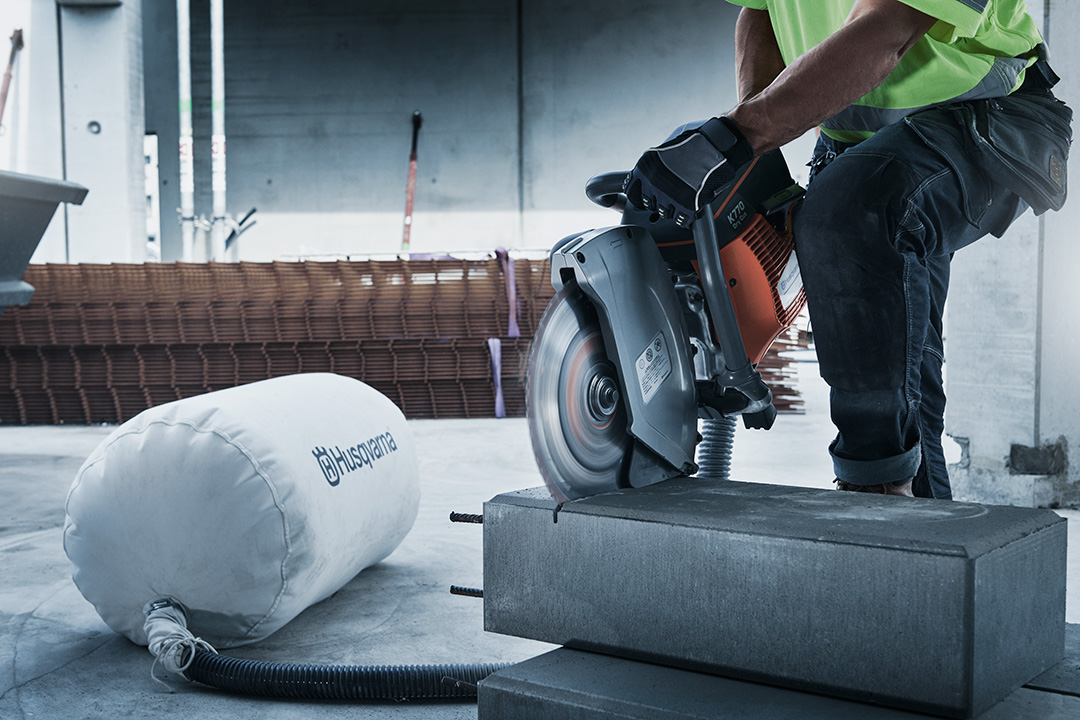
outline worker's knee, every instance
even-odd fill
[[[794,232],[801,258],[829,260],[835,257],[891,249],[898,228],[905,219],[906,207],[914,183],[910,170],[903,161],[888,153],[861,151],[857,148],[848,151],[837,158],[815,178],[795,216]]]

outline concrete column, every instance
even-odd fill
[[[146,259],[145,201],[143,141],[144,131],[143,71],[140,0],[95,1],[58,0],[61,53],[63,138],[65,162],[65,178],[90,188],[84,206],[68,208],[68,246],[70,262],[141,262]]]
[[[1070,198],[1063,210],[1036,218],[1029,213],[1017,221],[1003,239],[987,238],[956,255],[946,323],[948,408],[945,429],[964,449],[960,462],[949,469],[957,499],[1032,506],[1074,505],[1080,503],[1080,465],[1069,462],[1069,446],[1080,447],[1080,386],[1074,370],[1080,324],[1074,308],[1080,303],[1074,269],[1080,266],[1080,246],[1075,237],[1080,221],[1080,200]],[[1029,0],[1032,15],[1040,22],[1051,49],[1053,67],[1063,79],[1054,92],[1074,109],[1080,107],[1080,46],[1069,41],[1069,34],[1080,20],[1080,7],[1057,0]],[[1080,171],[1075,151],[1069,165],[1074,181]]]

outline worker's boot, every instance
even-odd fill
[[[845,482],[839,479],[835,479],[837,489],[843,491],[862,492],[896,496],[914,497],[912,490],[912,480],[900,483],[886,483],[871,485],[858,485]]]

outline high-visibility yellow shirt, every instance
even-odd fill
[[[882,84],[821,125],[822,132],[843,142],[858,142],[874,132],[919,110],[951,102],[1005,96],[1022,84],[1026,68],[1035,62],[1035,47],[1043,41],[1034,20],[1028,15],[1026,0],[898,0],[937,19],[931,29],[904,56],[897,67]],[[850,13],[856,0],[727,0],[732,3],[754,9],[767,10],[784,62],[789,64],[839,29]]]

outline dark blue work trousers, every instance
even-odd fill
[[[822,136],[816,149],[808,191],[795,216],[796,247],[806,291],[821,374],[831,388],[831,414],[839,434],[830,446],[836,477],[851,484],[866,485],[914,480],[913,490],[917,496],[949,499],[951,492],[941,441],[944,425],[942,314],[947,292],[952,254],[991,232],[999,236],[1026,207],[1018,196],[977,167],[971,139],[954,112],[947,107],[920,112],[885,128],[858,145],[844,145]]]

